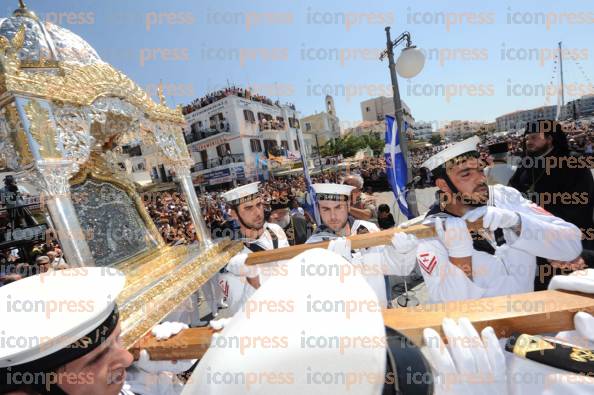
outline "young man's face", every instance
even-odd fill
[[[246,226],[252,229],[258,230],[262,229],[265,221],[264,212],[264,206],[260,197],[255,199],[241,204],[237,207],[237,212],[234,210],[232,210],[231,215],[234,219],[238,219],[237,214],[241,217],[240,225],[242,228]]]
[[[532,156],[538,156],[543,154],[549,150],[552,146],[552,138],[544,133],[530,133],[525,136],[526,146],[527,153]]]
[[[58,384],[64,391],[70,395],[117,395],[123,387],[126,375],[125,369],[130,366],[133,361],[133,357],[127,350],[122,347],[119,336],[121,331],[119,322],[117,326],[104,343],[100,345],[90,353],[67,364],[58,371]]]
[[[455,197],[466,205],[471,204],[486,204],[489,197],[489,192],[481,161],[476,158],[470,158],[462,162],[453,166],[447,170],[447,175],[458,190],[459,195]],[[437,186],[452,197],[453,192],[444,180],[440,178],[436,182]]]
[[[321,222],[335,232],[339,232],[343,230],[348,222],[349,206],[348,202],[344,201],[336,201],[322,200],[318,202]]]

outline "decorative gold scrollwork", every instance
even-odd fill
[[[39,151],[41,156],[45,159],[61,159],[62,155],[57,148],[56,130],[49,117],[49,111],[42,106],[35,100],[31,100],[24,108],[30,123],[29,132],[39,145]]]

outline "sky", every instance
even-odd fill
[[[168,105],[185,104],[209,92],[231,85],[248,87],[275,100],[294,103],[303,116],[324,110],[324,96],[331,93],[343,128],[354,126],[362,119],[360,101],[381,95],[392,96],[387,60],[380,63],[377,55],[386,45],[385,26],[391,26],[393,39],[405,30],[411,33],[413,44],[426,52],[425,66],[420,74],[411,79],[399,78],[401,96],[410,108],[415,119],[433,123],[436,127],[452,119],[493,121],[498,116],[512,111],[557,103],[559,77],[556,72],[557,43],[562,40],[564,48],[565,101],[594,92],[594,11],[584,1],[431,1],[275,0],[194,0],[101,0],[26,0],[27,5],[42,19],[58,24],[81,36],[95,48],[101,58],[127,75],[156,98],[156,86],[162,80]],[[2,15],[9,16],[19,3],[15,0],[3,0]]]

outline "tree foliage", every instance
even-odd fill
[[[322,156],[333,156],[342,154],[345,158],[354,156],[359,150],[369,147],[373,150],[375,156],[380,155],[383,151],[385,144],[384,140],[380,138],[377,134],[367,134],[365,135],[357,136],[349,135],[329,140],[320,147],[320,152]]]
[[[436,133],[433,133],[430,139],[430,143],[433,145],[437,145],[441,144],[442,138],[440,134]]]

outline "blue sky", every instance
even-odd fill
[[[376,52],[386,47],[384,26],[391,25],[393,37],[406,30],[411,32],[414,44],[428,52],[425,67],[418,76],[410,80],[400,79],[401,93],[417,120],[440,122],[456,119],[491,120],[506,112],[548,104],[556,104],[556,91],[546,86],[552,81],[555,47],[562,40],[567,51],[564,64],[567,100],[592,91],[594,72],[594,14],[585,2],[501,1],[358,1],[336,0],[314,1],[281,0],[275,1],[246,0],[214,1],[148,0],[56,1],[26,0],[27,5],[43,19],[57,23],[82,36],[96,49],[100,56],[154,94],[156,84],[163,79],[168,105],[185,104],[209,91],[231,84],[250,86],[272,98],[295,103],[304,116],[323,109],[325,93],[333,93],[338,114],[347,128],[361,119],[359,102],[368,98],[391,92],[387,62],[377,61]],[[4,1],[3,15],[10,14],[18,2]]]

